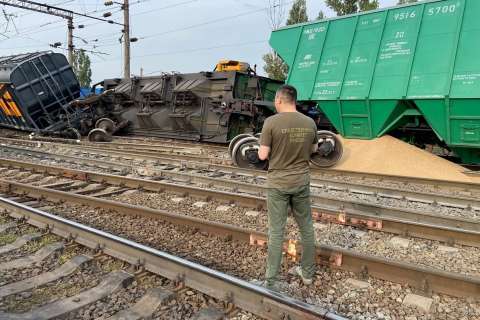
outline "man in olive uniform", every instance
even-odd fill
[[[312,153],[316,152],[318,143],[317,130],[314,120],[304,115],[296,110],[297,93],[295,88],[285,84],[276,92],[275,103],[277,114],[268,118],[264,124],[260,139],[260,148],[258,154],[261,160],[269,159],[269,164],[267,181],[268,187],[267,199],[268,213],[268,253],[266,273],[266,287],[275,290],[279,290],[277,276],[281,267],[283,242],[289,204],[291,204],[294,218],[299,227],[303,249],[301,265],[295,269],[305,285],[311,284],[315,271],[315,237],[311,213],[310,192],[310,180],[309,161]]]

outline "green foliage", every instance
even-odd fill
[[[79,81],[81,87],[90,87],[92,74],[91,67],[91,62],[89,57],[84,50],[79,50],[74,53],[73,69]]]
[[[326,16],[324,12],[322,11],[320,11],[316,19],[317,20],[322,20],[326,18]]]
[[[285,64],[279,56],[274,53],[268,53],[263,56],[263,59],[265,63],[264,70],[270,78],[282,81],[285,81],[288,73],[288,65]]]
[[[277,54],[273,53],[269,53],[262,56],[265,63],[264,70],[267,73],[268,77],[278,80],[285,81],[288,74],[288,67]],[[289,25],[306,22],[309,20],[307,13],[306,0],[296,0],[293,4],[289,12],[289,16],[286,24]]]
[[[398,0],[398,1],[397,5],[401,5],[405,4],[418,2],[418,0]]]
[[[372,10],[376,9],[380,6],[378,0],[326,0],[327,6],[334,10],[337,14],[339,16],[356,13],[358,12]]]
[[[291,25],[299,23],[307,22],[308,20],[307,9],[306,4],[306,0],[296,0],[293,4],[291,9],[289,13],[289,17],[286,23],[286,25]]]
[[[360,0],[359,3],[359,11],[363,12],[364,11],[374,10],[379,8],[379,4],[378,0]]]

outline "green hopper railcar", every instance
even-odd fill
[[[412,136],[420,139],[428,134],[421,129],[426,127],[434,138],[462,159],[463,164],[480,164],[480,41],[480,18],[480,0],[435,0],[418,3],[286,27],[275,31],[271,35],[270,44],[290,67],[290,71],[287,82],[298,89],[300,102],[316,103],[341,135],[347,138],[372,139],[402,128],[411,128]]]

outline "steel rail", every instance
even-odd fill
[[[480,197],[469,196],[452,195],[423,191],[419,191],[399,190],[398,188],[382,186],[375,186],[353,182],[343,182],[333,179],[320,178],[313,176],[311,186],[327,190],[344,191],[348,193],[370,195],[380,198],[403,200],[414,203],[420,203],[454,208],[475,210],[480,211]],[[50,152],[21,148],[22,147],[2,146],[2,148],[9,148],[13,150],[28,152],[34,152],[38,154],[44,154],[59,158],[70,159],[87,164],[87,162],[97,163],[100,168],[108,168],[112,170],[117,167],[129,167],[131,171],[134,166],[125,164],[119,164],[115,162],[88,158],[84,159],[68,155],[61,155]],[[220,178],[210,178],[186,173],[174,172],[167,170],[157,169],[154,171],[161,172],[165,176],[185,178],[191,177],[188,179],[199,181],[204,177],[204,182],[210,179],[215,179],[221,183]],[[165,159],[169,164],[174,164],[178,165],[178,161],[168,161],[173,159]],[[237,168],[229,167],[231,174],[238,171]],[[266,176],[255,176],[255,178],[266,179]],[[227,166],[221,166],[222,170]],[[80,152],[87,152],[83,150]]]
[[[196,156],[205,154],[202,151],[201,146],[186,148],[187,147],[169,146],[158,146],[147,148],[149,147],[141,147],[138,145],[131,143],[124,145],[120,145],[119,143],[107,142],[99,142],[101,143],[89,144],[81,144],[84,146],[94,148],[105,148],[106,150],[121,151],[125,151],[139,153],[152,154],[154,155],[158,153],[163,154],[179,154],[183,155],[182,152],[188,155],[192,155]],[[192,152],[194,150],[197,152]]]
[[[333,168],[329,169],[321,169],[317,167],[312,167],[312,172],[313,178],[325,180],[326,178],[319,178],[314,175],[321,174],[335,175],[339,177],[352,177],[359,180],[389,181],[406,185],[427,185],[437,190],[446,189],[469,193],[473,192],[480,193],[480,183],[468,182],[462,182],[433,179],[383,174],[352,172],[354,171],[344,171]],[[207,158],[202,157],[174,155],[177,158],[170,158],[160,155],[143,155],[132,152],[118,151],[113,151],[100,148],[94,148],[83,145],[72,145],[50,142],[41,142],[58,147],[66,147],[77,150],[98,152],[103,155],[107,154],[127,157],[156,162],[159,161],[165,162],[170,161],[171,164],[178,164],[179,160],[188,161],[193,165],[199,166],[203,165],[213,169],[230,171],[234,170],[240,174],[258,176],[266,175],[264,171],[233,167],[229,165],[220,164],[217,162],[224,162],[225,159]],[[35,141],[29,140],[10,138],[0,138],[0,141],[24,144],[35,145]]]
[[[434,179],[394,175],[357,172],[353,171],[339,170],[334,168],[326,169],[322,169],[315,166],[311,166],[312,174],[325,174],[336,175],[341,177],[345,176],[363,180],[368,179],[380,181],[390,180],[393,182],[408,185],[425,185],[430,186],[436,190],[442,189],[446,189],[469,193],[474,192],[480,195],[480,183],[468,182],[462,182]],[[84,150],[101,152],[119,155],[123,153],[125,156],[141,158],[147,160],[155,161],[162,157],[171,156],[184,161],[191,161],[200,163],[217,164],[225,165],[226,162],[231,163],[230,159],[217,158],[213,157],[207,157],[199,155],[190,155],[174,153],[167,153],[155,151],[137,150],[120,151],[119,149],[84,146]],[[262,172],[257,170],[242,169],[237,172]],[[227,166],[232,170],[241,169],[233,166]]]
[[[302,302],[292,298],[249,283],[240,279],[155,249],[67,219],[0,197],[0,203],[4,210],[8,211],[12,217],[24,219],[31,224],[67,239],[73,239],[78,243],[93,249],[100,249],[103,253],[142,268],[146,270],[174,281],[180,281],[184,285],[220,300],[226,300],[230,303],[254,314],[269,319],[277,319],[284,318],[301,320],[306,319],[318,319],[341,320],[345,318],[317,307]]]
[[[2,154],[2,150],[7,149],[13,150],[18,153],[30,154],[45,155],[57,161],[61,159],[62,160],[66,160],[73,163],[78,164],[82,164],[90,166],[94,166],[99,168],[106,169],[113,171],[122,171],[118,169],[120,168],[123,170],[132,170],[133,166],[124,164],[111,162],[97,159],[89,159],[91,158],[84,159],[72,156],[70,156],[48,152],[38,150],[12,146],[0,146],[0,155]]]
[[[86,147],[76,145],[54,144],[56,143],[47,142],[46,144],[53,147],[72,150],[76,150],[78,152],[86,154],[87,153],[94,154],[105,157],[106,153],[112,158],[135,159],[160,164],[160,163],[179,166],[188,167],[196,169],[207,169],[219,171],[230,172],[233,170],[238,174],[240,174],[251,177],[266,177],[265,172],[261,171],[240,168],[207,162],[187,161],[174,158],[158,156],[139,156],[134,154],[130,154],[126,152],[103,152],[96,149],[92,151]],[[0,138],[0,141],[5,140],[10,140],[7,142],[12,142],[23,146],[28,145],[31,147],[36,147],[36,143],[33,141],[12,139],[16,141],[14,141],[10,138]],[[0,147],[11,147],[7,145],[0,145]],[[45,150],[40,152],[48,153]]]
[[[369,193],[381,189],[385,195],[391,195],[400,192],[405,192],[405,197],[410,197],[416,199],[422,195],[428,198],[450,197],[439,191],[448,190],[450,194],[453,191],[458,191],[462,193],[470,194],[472,196],[450,196],[453,199],[460,199],[456,202],[461,206],[466,204],[464,200],[475,199],[474,193],[480,195],[480,184],[428,179],[401,177],[401,176],[380,175],[369,173],[361,173],[342,171],[331,169],[323,169],[312,167],[312,182],[320,185],[325,182],[336,184],[343,188],[346,186],[353,186],[357,188],[367,188]],[[158,155],[154,156],[140,155],[133,153],[126,152],[108,151],[96,149],[83,148],[79,151],[86,153],[94,153],[100,155],[114,157],[125,157],[157,163],[164,163],[179,166],[179,159],[181,165],[199,169],[203,168],[211,170],[216,170],[220,172],[233,172],[240,175],[255,177],[266,177],[266,172],[257,170],[235,167],[231,165],[226,165],[224,159],[212,159],[208,162],[203,158],[197,158],[201,160],[190,161],[192,157],[186,159],[173,154],[171,157]],[[369,185],[364,183],[346,182],[340,182],[345,177],[352,177],[361,181],[380,181],[378,182],[390,181],[395,184],[412,185],[423,185],[431,187],[435,190],[434,192],[424,191],[411,191],[390,187]],[[341,178],[339,179],[323,177],[326,174]]]
[[[413,177],[396,175],[368,173],[343,170],[335,169],[337,168],[324,169],[313,166],[311,168],[313,173],[325,173],[343,176],[353,177],[357,179],[370,179],[382,181],[387,180],[391,180],[398,183],[410,184],[427,185],[434,187],[435,189],[444,188],[452,189],[469,192],[473,190],[480,192],[480,183],[468,182],[460,182],[426,178]],[[167,153],[155,151],[141,150],[124,150],[128,152],[125,155],[141,157],[151,160],[155,160],[155,157],[161,156],[170,155],[183,160],[192,161],[203,163],[210,163],[214,164],[221,160],[231,162],[230,159],[207,158],[199,155],[189,155],[173,153]],[[118,154],[119,149],[111,148],[107,147],[102,149],[94,146],[85,146],[86,150],[97,151],[105,151]],[[256,170],[247,170],[248,171],[258,171]]]
[[[220,159],[207,157],[199,155],[185,154],[166,152],[154,151],[138,150],[140,151],[133,150],[129,151],[125,150],[121,150],[112,148],[96,146],[89,146],[83,145],[80,147],[84,150],[88,151],[107,152],[111,154],[122,155],[132,157],[134,158],[139,156],[143,159],[148,160],[157,160],[159,155],[162,156],[168,155],[173,156],[178,159],[186,161],[192,161],[204,163],[214,163],[220,161],[226,161],[230,162],[230,159]],[[74,146],[77,148],[79,146]]]
[[[145,151],[131,152],[116,150],[109,148],[97,146],[92,147],[92,146],[73,144],[75,145],[67,144],[60,144],[52,142],[42,142],[40,143],[44,144],[59,148],[66,148],[80,150],[84,152],[87,151],[95,151],[104,154],[106,153],[118,155],[123,157],[140,158],[142,160],[158,161],[158,155],[163,153],[157,152],[147,152]],[[177,157],[177,163],[179,158],[185,161],[193,161],[206,163],[210,163],[215,159],[192,155],[174,154],[166,152],[162,155],[171,155]],[[0,138],[0,141],[4,141],[17,143],[21,145],[27,144],[35,147],[35,141],[7,138]]]
[[[451,244],[456,243],[469,246],[480,247],[480,223],[466,219],[459,219],[409,210],[399,209],[384,206],[372,205],[354,201],[348,202],[343,200],[330,197],[312,195],[313,204],[312,209],[315,218],[321,220],[374,230],[445,242]],[[260,195],[244,194],[239,192],[248,187],[252,193],[258,192],[262,187],[248,184],[244,184],[234,192],[217,191],[169,182],[134,178],[58,167],[0,158],[0,162],[6,167],[24,169],[37,173],[58,175],[85,181],[157,192],[168,190],[170,192],[226,202],[236,202],[242,205],[255,208],[261,208],[266,206],[266,199]],[[225,185],[231,185],[230,181],[225,180]],[[220,182],[215,181],[218,187]],[[234,184],[239,185],[236,181]]]
[[[180,149],[200,149],[212,151],[223,152],[227,152],[227,147],[223,146],[219,146],[207,144],[184,144],[173,141],[164,142],[163,146],[157,142],[146,143],[150,141],[123,142],[115,141],[115,140],[111,142],[97,142],[93,143],[87,142],[82,142],[82,145],[89,146],[112,146],[122,150],[126,147],[132,147],[139,150],[148,150],[155,151],[158,149]]]
[[[427,294],[437,292],[463,298],[469,297],[475,299],[480,298],[480,278],[410,264],[358,253],[354,251],[326,245],[317,245],[317,259],[320,263],[329,264],[331,268],[335,268],[398,283],[407,284]],[[216,222],[211,222],[178,214],[127,204],[92,197],[25,185],[13,182],[0,181],[0,186],[3,191],[31,198],[44,199],[55,202],[67,202],[105,209],[124,214],[136,216],[141,216],[159,219],[176,225],[192,227],[201,231],[239,241],[247,242],[253,245],[265,245],[267,237],[265,233]],[[294,240],[287,240],[286,245],[289,254],[296,256],[302,246]]]
[[[148,136],[144,138],[128,136],[113,136],[113,142],[91,142],[87,140],[76,140],[60,138],[38,136],[36,135],[29,140],[58,143],[63,144],[73,144],[89,146],[111,144],[109,145],[122,146],[133,146],[137,148],[155,148],[157,147],[162,148],[166,147],[178,149],[179,148],[202,148],[219,151],[226,151],[228,147],[212,143],[199,143],[201,142],[194,143],[170,139],[162,139],[148,140]],[[19,137],[19,139],[27,140],[28,139]],[[130,142],[124,142],[126,141],[132,141]]]

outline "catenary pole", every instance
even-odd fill
[[[67,33],[67,37],[68,57],[68,62],[71,64],[69,65],[73,65],[74,59],[74,51],[73,36],[73,32],[74,28],[73,19],[68,19],[67,22],[67,28],[68,28]]]
[[[123,29],[124,35],[124,66],[123,70],[124,78],[130,79],[130,60],[131,56],[130,51],[130,28],[129,5],[129,0],[124,0],[123,6],[124,16],[124,31]]]

